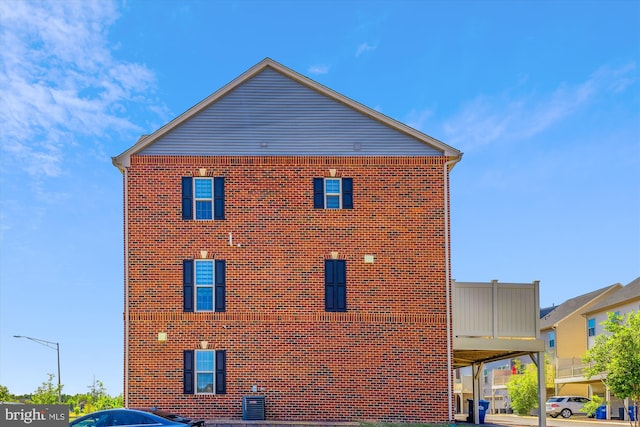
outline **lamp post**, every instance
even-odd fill
[[[36,338],[26,336],[14,335],[15,338],[24,338],[35,342],[57,351],[57,362],[58,376],[57,374],[58,382],[58,403],[61,404],[61,390],[60,367],[60,358],[59,343],[55,342],[52,342]]]

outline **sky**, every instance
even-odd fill
[[[640,275],[640,1],[471,1],[301,1],[182,1],[164,0],[34,1],[0,0],[0,382],[14,394],[33,393],[57,368],[57,351],[13,335],[22,335],[59,343],[63,393],[85,393],[96,379],[102,382],[111,396],[123,392],[123,180],[110,160],[134,144],[140,135],[152,132],[268,57],[348,97],[465,152],[451,174],[451,229],[452,277],[459,281],[540,282],[541,306],[548,306],[615,283],[627,284]]]

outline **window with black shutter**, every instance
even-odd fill
[[[353,178],[314,178],[313,183],[313,187],[314,209],[353,209]]]
[[[195,259],[183,260],[183,312],[190,312],[199,311],[208,312],[226,312],[226,260]]]
[[[225,219],[225,188],[224,177],[182,177],[182,220],[221,220]]]
[[[226,394],[226,380],[227,354],[226,350],[183,350],[183,394]]]

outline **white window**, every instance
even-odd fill
[[[341,179],[334,179],[327,178],[325,181],[325,207],[328,209],[340,209],[342,204],[341,201],[342,197],[341,186]]]
[[[215,366],[215,351],[211,350],[198,350],[195,352],[196,382],[196,393],[214,393]]]
[[[212,219],[213,205],[213,179],[209,178],[194,178],[195,208],[195,219]]]
[[[196,311],[213,311],[214,307],[214,260],[195,260],[195,285]]]

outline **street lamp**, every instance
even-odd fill
[[[60,368],[60,358],[59,343],[56,342],[52,342],[36,338],[26,336],[14,335],[15,338],[24,338],[35,342],[57,351],[57,360],[58,376],[57,374],[58,382],[58,403],[61,404],[61,391]]]

